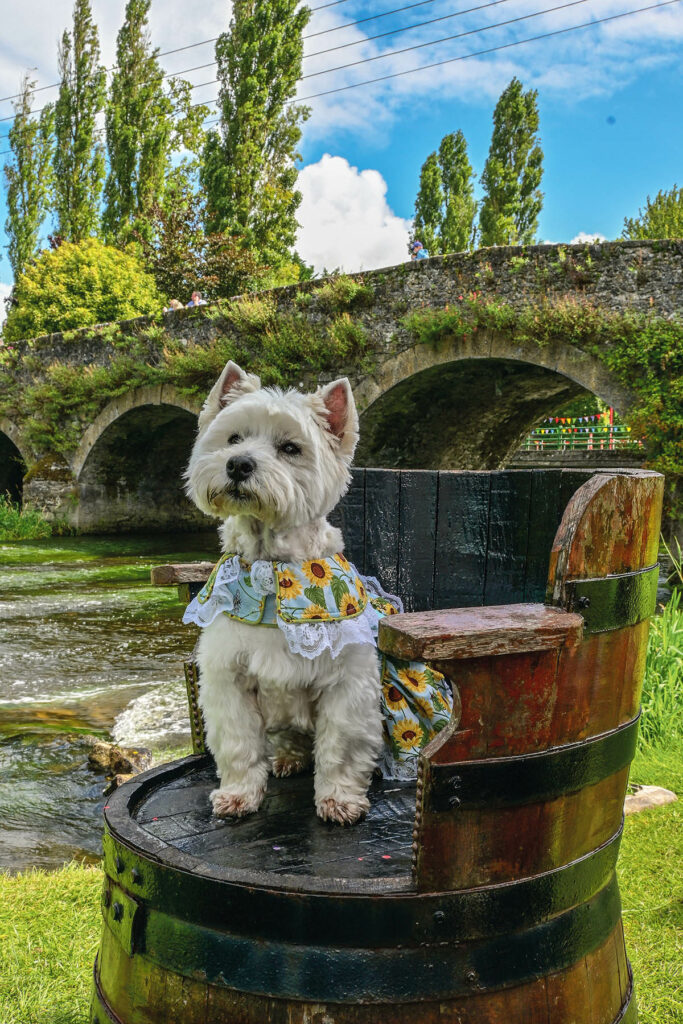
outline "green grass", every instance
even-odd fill
[[[669,746],[683,746],[683,609],[681,605],[681,590],[675,590],[670,600],[659,615],[654,616],[651,622],[642,699],[643,710],[640,729],[640,746],[657,746],[663,743]]]
[[[50,873],[34,871],[14,876],[0,875],[0,1021],[4,1024],[85,1024],[88,1018],[92,966],[97,948],[101,926],[98,903],[103,877],[99,868],[70,864],[59,871]]]
[[[7,495],[0,494],[0,541],[13,541],[46,538],[52,536],[53,530],[51,525],[38,511],[31,509],[22,509],[11,501]]]

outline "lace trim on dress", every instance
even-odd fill
[[[241,567],[239,556],[235,555],[232,559],[223,562],[219,567],[210,596],[205,601],[201,600],[202,592],[188,605],[183,616],[183,623],[187,624],[192,623],[204,628],[212,623],[218,615],[225,611],[231,612],[235,605],[234,595],[231,587],[238,581]]]
[[[277,626],[283,633],[290,651],[311,660],[328,651],[334,660],[344,648],[351,644],[367,644],[375,646],[376,624],[374,620],[377,614],[369,605],[363,614],[352,619],[330,622],[314,621],[292,624],[284,622],[281,618],[277,617]]]

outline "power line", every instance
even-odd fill
[[[637,14],[677,3],[681,0],[663,0],[660,2],[637,9],[594,20],[578,25],[556,30],[525,39],[503,44],[483,50],[451,58],[416,68],[390,74],[373,79],[355,83],[311,95],[298,98],[294,101],[298,103],[367,85],[372,84],[434,68],[474,57],[485,55],[517,46],[563,34]]]
[[[341,28],[349,27],[392,14],[398,13],[415,7],[434,2],[434,0],[420,0],[420,3],[413,3],[397,9],[378,15],[352,22],[303,37],[305,39],[334,32]],[[220,37],[214,37],[159,53],[154,55],[156,59],[201,46],[216,42]],[[35,88],[32,92],[36,93],[57,88],[61,85],[61,81],[52,84]],[[341,3],[348,2],[348,0],[334,0],[334,2],[325,4],[311,9],[311,13]],[[0,104],[14,99],[21,98],[22,94],[18,93],[0,99]],[[104,69],[107,74],[119,69],[118,64]],[[181,71],[162,76],[165,78],[186,73]],[[0,121],[12,120],[15,115],[8,117],[0,118]],[[29,111],[29,113],[40,113],[43,108]]]
[[[434,2],[434,0],[419,0],[419,1],[400,8],[363,18],[353,22],[343,24],[330,29],[320,31],[302,36],[303,39],[312,38],[316,36],[327,34],[360,24],[402,12],[406,10],[425,5]]]
[[[306,102],[313,99],[343,92],[352,89],[401,77],[479,56],[486,55],[514,47],[568,33],[678,3],[681,0],[663,0],[657,3],[636,9],[556,30],[523,39],[477,51],[414,68],[354,83],[291,100],[288,104]],[[220,96],[202,103],[193,104],[194,107],[219,102]],[[205,121],[205,125],[219,123],[221,117]],[[0,151],[0,155],[4,155],[12,150]],[[556,10],[562,8],[553,8],[549,10]],[[214,84],[210,82],[202,85]],[[540,14],[549,12],[536,12]]]
[[[437,45],[473,34],[478,34],[546,14],[583,4],[589,0],[570,0],[566,3],[540,11],[516,17],[497,23],[459,33],[396,50],[389,51],[343,65],[303,75],[302,80],[347,69],[389,57],[406,53],[422,48]]]

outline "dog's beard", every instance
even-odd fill
[[[221,488],[210,488],[207,492],[207,502],[211,508],[215,509],[218,514],[224,517],[232,515],[249,514],[260,518],[264,511],[263,504],[257,493],[243,485],[229,481]]]

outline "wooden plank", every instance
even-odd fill
[[[342,499],[336,510],[338,514],[338,520],[335,524],[341,529],[344,540],[344,549],[347,559],[351,562],[362,572],[365,561],[365,469],[353,469],[352,474],[352,479],[349,489]]]
[[[453,608],[483,605],[487,546],[491,474],[487,472],[447,472],[439,472],[433,603],[432,608]],[[547,557],[543,579],[547,577]]]
[[[557,470],[537,469],[532,471],[529,517],[529,527],[524,588],[524,601],[542,601],[545,593],[551,548],[566,504],[561,494],[562,472]]]
[[[398,592],[402,598],[407,612],[428,609],[432,606],[437,502],[438,473],[434,471],[403,470],[400,477],[399,512],[399,541]]]
[[[163,586],[191,583],[201,583],[206,582],[214,566],[212,562],[198,562],[192,563],[167,564],[153,567],[150,573],[152,584]]]
[[[479,809],[461,808],[450,814],[431,811],[425,803],[429,787],[425,781],[422,807],[418,809],[418,834],[416,884],[420,892],[455,890],[508,882],[533,876],[571,862],[597,848],[613,836],[621,825],[624,798],[629,772],[628,766],[596,784],[545,802],[513,807],[495,807]]]
[[[530,509],[532,471],[492,472],[489,511],[489,527],[484,598],[484,605],[493,605],[519,601],[523,599]]]
[[[634,470],[595,475],[574,494],[566,509],[551,552],[547,598],[549,604],[565,603],[564,584],[566,580],[588,578],[625,573],[653,565],[657,558],[664,480],[661,475],[643,470]]]
[[[433,611],[391,616],[381,621],[379,646],[383,650],[400,658],[434,660],[462,659],[553,649],[568,643],[575,644],[581,639],[583,624],[581,615],[556,610],[540,604],[517,604],[512,605]]]
[[[400,482],[400,471],[367,469],[365,473],[365,574],[377,577],[386,591],[396,593],[398,586],[398,572],[399,550],[398,541]]]

